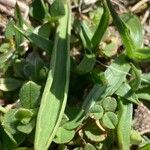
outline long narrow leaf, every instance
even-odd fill
[[[129,30],[125,24],[120,18],[116,12],[115,11],[110,1],[111,0],[107,0],[107,3],[111,13],[113,20],[114,23],[118,30],[120,34],[124,45],[126,49],[126,53],[128,57],[132,59],[134,54],[134,49],[135,51],[136,47],[132,38],[131,37]]]
[[[21,14],[20,8],[19,8],[18,4],[16,4],[15,11],[16,25],[17,26],[22,29],[23,29],[23,18]],[[22,50],[23,49],[19,46],[22,44],[23,40],[23,35],[19,33],[21,32],[18,32],[16,29],[15,34],[16,47],[18,50]]]
[[[84,48],[91,49],[91,42],[92,34],[90,29],[86,23],[85,21],[81,21],[76,19],[74,22],[74,26],[77,30],[79,33],[79,35],[82,41]]]
[[[37,46],[42,49],[49,53],[51,53],[53,45],[52,41],[49,40],[45,38],[40,35],[34,33],[30,31],[27,31],[25,32],[19,28],[15,26],[15,29],[28,39],[29,41]]]
[[[132,121],[133,107],[132,103],[124,104],[122,100],[120,100],[119,113],[119,117],[120,117],[117,129],[117,133],[119,146],[120,150],[130,150],[130,139],[131,129]]]
[[[103,5],[104,11],[99,23],[98,27],[94,34],[92,38],[92,41],[91,39],[93,46],[92,44],[94,50],[96,47],[97,47],[101,40],[104,34],[105,33],[109,23],[109,10],[105,2]]]
[[[59,20],[59,24],[56,35],[54,48],[51,61],[51,67],[46,84],[43,94],[37,120],[35,139],[35,150],[47,150],[52,141],[60,124],[64,111],[66,105],[68,89],[69,80],[69,76],[70,60],[69,54],[70,24],[70,18],[71,20],[70,13],[71,15],[70,10],[69,1],[65,0],[64,2],[63,0],[65,11],[65,16],[64,16]]]
[[[136,49],[134,56],[137,61],[142,61],[149,62],[150,60],[150,47],[146,47],[144,48]]]

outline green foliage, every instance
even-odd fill
[[[149,150],[149,135],[143,135],[134,129],[134,110],[140,103],[149,104],[150,98],[150,75],[147,70],[148,62],[150,59],[150,47],[144,47],[144,42],[143,27],[136,15],[129,13],[118,15],[111,1],[107,0],[98,1],[91,9],[87,9],[85,14],[82,10],[87,7],[84,1],[54,0],[34,0],[29,7],[30,13],[29,21],[25,21],[19,6],[16,3],[14,15],[8,22],[5,29],[5,38],[0,45],[0,150],[45,150],[49,149],[68,150],[72,149],[75,150],[130,150],[135,144],[138,150]],[[118,29],[123,44],[120,46],[119,38],[115,34]]]
[[[52,56],[51,61],[51,65],[43,95],[42,96],[40,107],[38,114],[37,121],[35,139],[35,149],[39,150],[43,149],[47,149],[51,143],[56,133],[59,126],[65,109],[67,97],[68,88],[69,80],[69,76],[70,60],[69,53],[70,25],[71,21],[70,14],[70,6],[66,1],[64,5],[66,14],[61,18],[59,20],[59,25],[56,32],[55,42]],[[40,129],[43,128],[46,130],[44,132]]]
[[[56,133],[55,137],[53,141],[56,143],[60,144],[67,143],[72,140],[73,136],[74,138],[75,131],[73,130],[67,130],[62,127],[59,127]]]
[[[65,11],[64,4],[62,4],[66,1],[59,0],[55,0],[52,4],[50,9],[50,13],[52,17],[60,17],[64,15],[65,15]]]
[[[118,119],[115,113],[111,112],[106,112],[102,118],[102,122],[104,126],[110,129],[115,129],[116,126],[118,122]]]
[[[93,117],[98,120],[99,119],[101,119],[103,115],[104,111],[102,106],[98,105],[94,105],[90,110],[90,112],[89,112],[91,117]]]
[[[82,74],[87,73],[93,70],[93,68],[95,64],[96,58],[95,60],[95,55],[89,54],[85,54],[84,57],[80,63],[77,67],[76,69],[79,74]]]
[[[144,40],[143,33],[143,28],[140,21],[137,16],[134,15],[130,13],[125,13],[121,15],[121,18],[125,23],[129,29],[130,31],[131,37],[134,41],[136,47],[138,48],[143,46],[143,38]]]
[[[94,142],[100,142],[104,140],[105,140],[106,136],[105,133],[102,132],[98,126],[98,125],[91,121],[89,124],[88,123],[84,130],[85,136],[90,140]]]
[[[46,7],[43,0],[34,0],[31,5],[30,14],[31,16],[40,21],[43,21],[45,18],[47,12],[46,11]]]
[[[12,78],[0,78],[0,90],[5,91],[12,91],[18,88],[22,85],[22,82],[16,79]]]
[[[134,60],[137,61],[148,61],[150,60],[149,58],[150,52],[149,48],[143,48],[141,47],[143,42],[143,37],[141,25],[139,21],[136,17],[129,14],[127,16],[127,14],[122,17],[124,21],[122,21],[122,20],[115,11],[110,1],[111,0],[107,0],[107,4],[110,10],[113,20],[113,21],[117,28],[119,32],[122,39],[124,45],[126,49],[126,53],[129,58]],[[127,19],[130,18],[131,20]],[[136,36],[136,40],[135,38]]]
[[[130,150],[130,137],[131,131],[132,121],[133,105],[130,103],[124,104],[124,100],[123,103],[120,99],[119,109],[120,107],[119,111],[120,109],[118,116],[119,114],[119,120],[117,129],[117,133],[119,145],[120,150]]]
[[[20,100],[22,107],[30,109],[38,107],[38,99],[40,95],[40,86],[31,81],[28,82],[22,86],[22,87],[20,91],[20,95],[19,93],[20,97]]]
[[[96,150],[96,148],[92,145],[89,143],[87,143],[84,148],[84,150]]]
[[[114,112],[115,111],[117,106],[117,102],[116,99],[109,97],[108,97],[104,99],[102,103],[102,105],[105,111],[110,111]]]

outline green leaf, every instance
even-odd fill
[[[103,14],[101,18],[98,26],[93,36],[91,42],[92,40],[93,51],[95,51],[95,50],[98,46],[104,34],[105,33],[109,23],[109,10],[105,2],[103,5],[104,10],[103,13]]]
[[[30,15],[36,19],[40,21],[43,21],[45,19],[46,13],[46,7],[43,0],[34,0],[31,5],[30,11]]]
[[[70,121],[67,121],[64,125],[63,123],[63,128],[67,129],[68,130],[72,130],[78,127],[82,122],[83,121],[84,111],[81,109],[78,110],[74,108],[70,108],[72,109],[68,109],[70,110],[70,114],[68,114],[69,120]]]
[[[42,97],[41,102],[40,108],[38,114],[36,127],[35,142],[35,149],[37,150],[41,150],[41,149],[45,150],[48,148],[52,141],[54,137],[61,122],[66,105],[69,81],[70,63],[69,51],[70,51],[69,45],[70,43],[70,29],[71,17],[70,6],[69,1],[64,1],[64,5],[66,14],[59,20],[59,25],[57,29],[54,47],[52,56],[51,61],[51,65],[48,77]]]
[[[37,27],[33,30],[33,33],[37,34],[43,37],[44,38],[49,39],[49,37],[53,29],[51,24],[50,23],[46,23],[42,25]]]
[[[32,119],[33,115],[33,112],[28,109],[21,108],[17,110],[14,115],[16,116],[14,117],[22,123],[22,124],[26,124],[30,122],[29,121]]]
[[[104,73],[101,69],[97,69],[96,67],[96,69],[94,68],[91,73],[92,81],[93,79],[94,83],[101,84],[107,84],[107,81]]]
[[[115,129],[118,122],[118,119],[116,114],[112,112],[106,112],[102,118],[102,122],[104,127],[111,129]]]
[[[136,93],[137,97],[140,99],[142,99],[150,101],[150,85],[147,86],[142,88],[140,88]]]
[[[94,119],[98,120],[102,118],[104,111],[102,107],[103,106],[97,105],[95,105],[90,109],[89,114],[93,119],[94,116]]]
[[[11,134],[13,134],[17,133],[16,127],[17,125],[17,121],[15,117],[15,112],[16,114],[17,109],[10,109],[7,113],[6,112],[2,121],[2,124],[3,128]]]
[[[34,129],[36,122],[35,124],[35,119],[32,119],[29,123],[25,124],[19,123],[17,126],[17,130],[23,133],[27,134],[32,133],[30,132]]]
[[[11,91],[15,90],[21,86],[22,85],[22,81],[16,80],[18,79],[10,78],[0,78],[0,90],[5,91]]]
[[[125,13],[121,15],[121,18],[127,26],[130,32],[131,38],[133,39],[134,43],[137,48],[141,48],[143,45],[143,38],[144,40],[143,32],[143,28],[141,23],[137,16],[134,15],[130,13]]]
[[[48,69],[45,64],[44,62],[36,51],[34,51],[30,53],[26,58],[25,62],[23,66],[23,73],[26,77],[27,78],[30,80],[32,80],[38,82],[42,80],[43,81],[45,81],[47,76],[48,70]]]
[[[21,14],[21,11],[17,3],[16,2],[15,11],[15,17],[16,21],[15,25],[21,29],[23,29],[23,18]],[[21,32],[15,31],[15,37],[16,47],[18,50],[22,50],[23,49],[19,46],[23,43],[23,35],[21,34],[19,33]]]
[[[102,103],[102,107],[103,107],[105,111],[110,111],[114,112],[116,110],[117,106],[117,102],[115,98],[110,97],[106,97],[103,101]]]
[[[91,49],[91,42],[92,34],[90,29],[85,21],[83,21],[75,20],[74,23],[75,30],[76,28],[78,32],[82,41],[84,48],[89,49],[87,50]]]
[[[149,86],[150,82],[150,73],[142,73],[141,76],[142,80],[141,78],[142,82],[141,80],[142,84],[146,84],[147,85],[148,84]]]
[[[89,123],[88,121],[86,128],[85,126],[84,132],[87,138],[92,141],[95,142],[100,142],[104,140],[105,140],[106,136],[105,133],[102,132],[95,122],[92,122],[91,119]]]
[[[138,102],[138,97],[137,96],[132,90],[130,86],[130,85],[125,82],[123,83],[122,84],[119,88],[115,93],[119,96],[123,97],[123,98],[135,103],[138,104],[139,100]]]
[[[92,144],[88,143],[84,146],[83,150],[96,150],[96,149]]]
[[[107,2],[108,7],[110,11],[111,15],[113,19],[113,21],[119,32],[121,36],[121,38],[126,49],[126,53],[128,57],[132,59],[134,54],[134,51],[136,48],[135,44],[132,38],[131,37],[129,30],[124,22],[123,22],[115,11],[110,1],[111,0],[106,0]]]
[[[52,17],[58,18],[65,15],[65,9],[63,3],[63,1],[61,0],[55,0],[50,7],[50,13]]]
[[[54,139],[53,140],[54,142],[60,144],[67,143],[72,140],[75,134],[75,131],[73,130],[67,130],[62,127],[59,127],[57,131]]]
[[[80,63],[77,67],[76,69],[79,74],[84,74],[89,72],[92,71],[93,68],[95,64],[96,60],[95,55],[93,54],[85,54],[84,57]]]
[[[7,23],[5,31],[5,38],[11,40],[9,39],[13,39],[14,34],[15,36],[14,28],[15,22],[12,20],[11,20]]]
[[[38,99],[40,95],[40,89],[41,87],[35,83],[31,81],[29,81],[23,85],[20,91],[19,97],[20,95],[20,100],[22,107],[31,109],[32,108],[38,107],[39,102]]]
[[[130,103],[126,103],[126,104],[121,100],[120,99],[119,111],[118,113],[119,117],[118,116],[119,120],[117,130],[118,141],[120,150],[130,150],[130,137],[131,131],[132,121],[133,109],[133,105]]]
[[[48,53],[51,53],[53,45],[52,41],[49,40],[45,38],[40,35],[34,33],[30,31],[24,31],[19,28],[15,26],[15,29],[28,39],[30,42],[34,44],[38,47],[44,50]]]
[[[117,58],[114,63],[113,63],[109,66],[108,67],[104,74],[105,74],[105,75],[107,82],[108,87],[107,88],[105,93],[103,94],[107,96],[107,95],[111,95],[119,88],[123,81],[124,82],[126,78],[126,74],[127,75],[130,68],[130,67],[124,56],[121,56]]]
[[[149,150],[150,148],[150,143],[147,144],[138,150]]]
[[[131,63],[131,68],[133,72],[133,76],[131,77],[134,78],[130,81],[130,85],[133,91],[134,91],[138,90],[141,84],[141,72],[132,64]]]
[[[146,47],[148,48],[140,48],[135,50],[134,55],[135,60],[139,61],[140,62],[149,62],[150,60],[150,47]]]
[[[9,51],[5,53],[0,55],[0,68],[4,68],[4,67],[8,61],[12,59],[13,55],[13,52],[11,51]]]
[[[143,38],[141,29],[142,31],[141,27],[138,27],[137,19],[134,18],[131,22],[132,26],[132,31],[130,31],[131,29],[131,27],[128,27],[130,23],[126,24],[118,15],[114,9],[112,4],[111,4],[110,0],[106,0],[107,2],[107,4],[111,13],[111,15],[113,19],[113,21],[119,32],[122,40],[125,47],[127,56],[131,59],[135,60],[136,61],[149,61],[150,59],[150,52],[149,48],[145,48],[137,47],[141,45],[141,41],[138,40],[141,40]],[[137,29],[139,30],[135,29],[137,31],[133,31],[133,28],[139,28]],[[136,35],[139,38],[135,39]],[[125,16],[125,22],[127,18]],[[135,26],[132,24],[136,24]]]
[[[113,94],[121,85],[126,79],[126,74],[127,76],[129,69],[130,71],[130,66],[127,62],[124,56],[121,56],[117,58],[114,63],[113,63],[108,67],[104,73],[106,78],[107,82],[106,84],[97,84],[92,88],[90,92],[87,96],[83,104],[83,110],[85,110],[85,112],[88,112],[90,108],[94,105],[96,101],[100,100],[108,96]]]

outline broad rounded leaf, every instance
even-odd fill
[[[34,108],[38,106],[38,101],[39,103],[38,99],[40,95],[40,86],[35,83],[31,81],[30,81],[25,84],[23,86],[20,91],[20,99],[21,105],[25,108],[30,108],[28,109],[33,108]]]
[[[18,130],[23,133],[28,134],[34,129],[35,125],[35,119],[31,120],[28,124],[24,124],[20,123],[17,125],[17,130]]]
[[[102,118],[102,122],[104,126],[110,129],[115,129],[116,126],[118,122],[118,119],[116,114],[112,112],[107,112],[107,114],[106,112]]]
[[[60,128],[58,129],[55,137],[53,141],[56,143],[63,144],[63,143],[67,143],[67,142],[71,141],[75,134],[75,131],[73,130],[67,130],[62,127],[58,127]]]
[[[111,97],[108,97],[103,100],[102,105],[105,111],[110,111],[114,112],[115,111],[117,106],[117,102],[116,99],[115,99]]]
[[[31,119],[33,115],[33,112],[27,109],[21,108],[17,110],[14,115],[15,115],[15,118],[20,121],[21,121],[21,123],[25,124],[29,123],[29,122]]]
[[[84,150],[96,150],[96,149],[92,144],[88,143],[87,143],[83,149]]]
[[[7,130],[10,134],[14,134],[17,133],[16,127],[17,123],[16,121],[15,114],[17,110],[18,109],[10,109],[4,116],[2,122],[2,124],[3,128]]]
[[[106,136],[106,134],[102,132],[100,128],[99,128],[95,122],[90,121],[90,123],[87,123],[87,125],[84,130],[84,132],[87,138],[92,141],[96,142],[100,142],[104,140],[105,140]]]
[[[91,116],[98,120],[98,119],[102,118],[104,110],[103,110],[102,106],[98,105],[94,105],[90,110],[89,114],[90,112],[90,116]]]

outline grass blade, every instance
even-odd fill
[[[30,31],[27,31],[25,32],[16,26],[13,27],[24,36],[32,43],[36,45],[38,47],[44,50],[48,53],[51,53],[53,45],[52,41],[49,40],[45,38],[40,35],[34,33]]]
[[[71,20],[70,13],[71,15],[70,10],[69,1],[62,1],[64,2],[65,12],[65,16],[62,17],[59,21],[59,26],[58,26],[56,35],[54,48],[52,56],[51,65],[51,69],[49,72],[48,78],[46,84],[43,94],[39,111],[37,121],[35,139],[35,150],[47,150],[52,141],[60,124],[64,111],[66,105],[68,89],[69,79],[70,57],[69,57],[70,29],[70,18]]]
[[[101,40],[104,34],[105,33],[109,23],[109,10],[105,2],[103,5],[104,11],[101,19],[100,20],[98,27],[93,36],[91,41],[92,41],[93,47],[94,51],[96,47],[97,47]]]
[[[126,49],[126,53],[128,57],[132,59],[134,54],[134,49],[135,51],[136,47],[133,40],[132,40],[129,30],[125,24],[120,18],[116,12],[115,11],[110,1],[111,0],[107,0],[107,4],[111,13],[113,20],[114,23],[118,30],[120,34],[124,45]]]
[[[74,26],[75,28],[78,32],[83,44],[84,48],[91,49],[91,43],[92,33],[90,29],[86,23],[85,21],[81,21],[76,19],[74,22]]]
[[[23,29],[23,18],[21,14],[20,8],[19,8],[18,4],[16,4],[15,9],[15,18],[17,21],[16,22],[16,26],[17,26],[22,29]],[[16,47],[18,50],[22,50],[23,49],[19,46],[22,44],[23,40],[23,36],[24,35],[20,34],[21,33],[16,30],[15,35]]]
[[[126,104],[122,103],[124,102],[120,100],[119,113],[119,117],[120,117],[117,129],[117,133],[119,146],[120,150],[130,150],[130,137],[131,129],[132,121],[133,105],[130,103]]]

